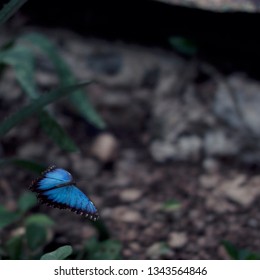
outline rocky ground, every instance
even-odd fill
[[[80,147],[81,152],[69,154],[62,151],[54,145],[40,129],[35,118],[12,130],[2,142],[1,156],[15,156],[38,161],[48,165],[54,164],[71,171],[81,187],[88,193],[99,209],[102,221],[106,224],[113,238],[120,240],[123,244],[122,254],[124,259],[224,259],[229,258],[220,242],[227,240],[241,247],[260,252],[259,220],[260,202],[259,148],[260,124],[259,97],[260,83],[244,74],[235,72],[226,76],[213,66],[195,56],[187,59],[169,51],[120,43],[86,39],[62,30],[54,31],[43,30],[59,47],[62,54],[80,80],[94,79],[98,82],[88,87],[87,91],[90,99],[108,125],[106,132],[95,131],[85,124],[71,109],[66,99],[49,108]],[[95,229],[84,220],[70,213],[41,206],[38,211],[48,212],[57,223],[56,228],[63,242],[79,245],[80,241],[97,234]],[[14,207],[18,195],[26,189],[34,175],[13,167],[3,169],[0,182],[1,202],[10,208]],[[13,72],[9,68],[0,82],[0,119],[17,109],[27,101],[14,79]],[[58,80],[49,63],[39,58],[39,64],[36,72],[38,84],[46,89],[58,85]]]
[[[255,0],[209,0],[211,1],[205,0],[156,0],[159,1],[164,2],[168,4],[181,5],[203,9],[218,11],[225,12],[236,11],[251,12],[255,12],[259,11],[259,1]]]

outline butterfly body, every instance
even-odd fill
[[[41,202],[46,204],[50,206],[62,209],[68,209],[78,214],[83,215],[94,221],[98,219],[97,209],[87,196],[77,187],[70,173],[63,169],[52,166],[42,173],[41,177],[33,181],[29,188],[31,190],[37,193],[37,196]]]

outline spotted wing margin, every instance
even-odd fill
[[[72,185],[68,185],[67,188],[65,186],[60,188],[54,188],[46,191],[40,192],[37,196],[40,202],[54,208],[65,209],[69,210],[79,215],[85,216],[86,217],[91,220],[96,221],[99,217],[99,215],[94,205],[83,192],[80,191],[76,186]],[[80,194],[81,198],[76,197],[73,202],[73,193],[67,192],[65,199],[64,199],[64,195],[61,195],[63,198],[61,198],[59,193],[64,187],[64,193],[66,193],[66,189],[71,190]],[[57,196],[50,196],[50,194],[48,194],[54,192],[52,191],[57,192]]]
[[[44,179],[44,178],[46,175],[48,173],[55,170],[56,169],[58,168],[54,165],[50,166],[49,166],[46,170],[41,173],[41,176],[34,180],[32,182],[29,187],[29,191],[30,190],[34,192],[41,192],[38,189],[38,185],[41,180]]]
[[[34,191],[38,192],[42,190],[45,190],[56,187],[60,187],[69,183],[72,183],[73,177],[72,179],[72,175],[69,172],[64,169],[60,168],[56,168],[55,166],[52,166],[45,171],[40,178],[33,182],[31,189]]]

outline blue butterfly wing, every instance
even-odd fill
[[[56,207],[62,209],[68,209],[79,214],[84,215],[90,219],[97,220],[98,216],[97,209],[87,196],[72,183],[72,177],[70,173],[63,169],[57,168],[54,165],[45,171],[40,178],[32,182],[30,189],[33,191],[38,193],[38,197],[42,203],[48,204],[50,206]]]
[[[69,186],[59,187],[41,192],[39,195],[39,197],[42,201],[47,203],[52,206],[64,209],[68,209],[72,211],[85,216],[95,221],[98,217],[97,209],[94,205],[85,194],[74,185],[67,185]]]
[[[33,182],[30,187],[31,190],[36,192],[45,190],[50,189],[58,185],[71,182],[72,181],[72,177],[70,173],[65,170],[60,168],[56,168],[55,166],[50,166],[47,170],[43,172],[41,177],[34,181]]]

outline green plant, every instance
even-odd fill
[[[38,257],[41,251],[44,246],[48,241],[48,232],[54,223],[48,216],[41,214],[34,214],[28,215],[28,211],[36,205],[37,201],[33,193],[25,192],[19,199],[17,205],[17,211],[9,211],[1,206],[0,209],[0,230],[6,229],[6,231],[10,237],[4,239],[6,239],[1,248],[1,259],[34,259]]]
[[[28,0],[12,0],[5,4],[0,12],[0,25],[7,21],[24,3]]]
[[[85,92],[81,89],[84,85],[89,84],[89,81],[85,83],[78,83],[75,76],[66,63],[59,54],[57,49],[54,44],[49,41],[45,36],[35,33],[30,34],[26,34],[11,41],[0,47],[0,65],[2,70],[7,66],[12,67],[15,73],[16,78],[20,85],[23,91],[32,101],[27,107],[34,105],[34,110],[28,110],[28,108],[22,108],[0,124],[0,137],[2,137],[11,129],[27,118],[33,115],[37,117],[44,132],[62,149],[69,152],[80,150],[64,129],[60,126],[58,122],[51,114],[45,106],[56,101],[63,96],[68,95],[71,103],[79,114],[88,122],[100,129],[105,129],[105,124],[101,118],[97,113],[88,100]],[[60,84],[60,88],[52,91],[48,94],[50,99],[46,103],[42,102],[47,94],[42,93],[38,87],[35,80],[35,74],[36,48],[45,54],[46,58],[52,62],[59,78]],[[2,23],[10,17],[25,1],[23,0],[11,0],[0,12],[0,23]]]
[[[9,259],[13,260],[22,259],[29,259],[58,260],[67,258],[74,259],[121,259],[121,244],[117,241],[109,239],[109,235],[104,235],[102,231],[106,230],[104,225],[96,227],[99,231],[99,236],[106,237],[102,241],[95,238],[85,241],[82,245],[80,250],[73,250],[70,245],[63,245],[51,252],[46,251],[47,246],[52,243],[55,243],[54,230],[55,222],[46,215],[42,214],[32,214],[31,209],[37,205],[36,197],[31,192],[25,192],[20,197],[17,204],[17,210],[13,211],[9,211],[0,205],[0,230],[5,229],[6,233],[3,244],[0,247],[0,259]]]
[[[187,38],[179,36],[174,36],[169,38],[169,42],[170,44],[174,49],[182,54],[189,56],[193,56],[194,55],[198,52],[198,48],[195,43]]]
[[[228,241],[224,240],[222,243],[226,251],[231,258],[237,260],[259,260],[260,258],[260,253],[255,253],[245,249],[237,248],[235,245]]]
[[[45,36],[35,33],[30,33],[13,39],[0,47],[0,74],[8,67],[12,67],[16,78],[22,90],[27,96],[30,101],[29,104],[21,108],[16,112],[10,115],[0,122],[0,138],[4,137],[10,130],[19,125],[24,121],[33,116],[38,118],[40,125],[43,130],[59,147],[67,152],[73,152],[79,150],[76,144],[67,133],[50,112],[47,107],[50,104],[56,102],[59,98],[67,97],[75,110],[79,114],[88,122],[99,129],[105,129],[105,123],[90,103],[82,86],[88,85],[91,81],[79,83],[69,67],[60,55],[55,45],[48,40]],[[121,246],[118,242],[109,239],[109,234],[104,224],[100,221],[94,224],[99,234],[100,240],[96,239],[88,240],[79,251],[73,250],[70,245],[60,246],[62,244],[56,244],[54,232],[54,221],[44,214],[32,214],[31,211],[36,204],[36,197],[31,193],[25,193],[18,199],[16,211],[10,211],[0,205],[0,230],[3,235],[3,241],[0,247],[0,259],[63,259],[70,258],[74,259],[87,258],[109,259],[120,258],[120,250]],[[59,87],[46,93],[41,91],[36,83],[35,74],[35,67],[37,55],[37,51],[41,51],[45,56],[45,58],[51,61],[59,78]],[[37,163],[29,159],[24,159],[14,157],[0,159],[0,169],[10,164],[14,164],[39,173],[45,169],[45,166]],[[0,10],[0,25],[13,15],[27,0],[11,0]],[[49,252],[48,247],[53,242],[57,248],[53,251]]]

